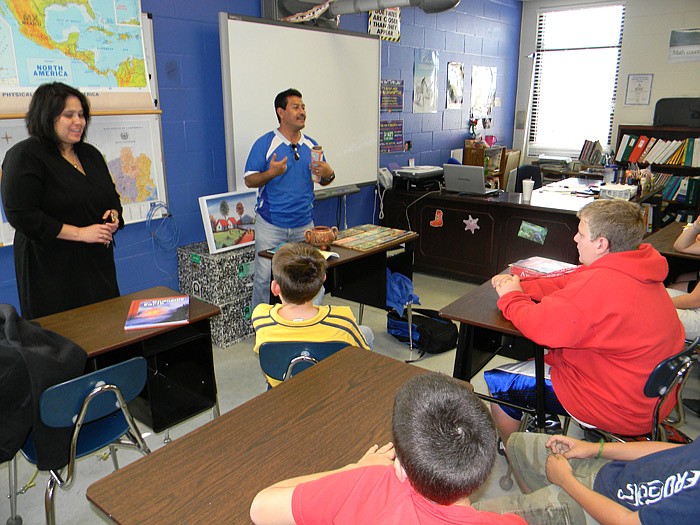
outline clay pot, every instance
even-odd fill
[[[315,226],[314,228],[305,230],[304,235],[306,242],[323,250],[327,250],[328,248],[337,237],[338,229],[334,226],[330,228],[326,226]]]

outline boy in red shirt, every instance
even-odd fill
[[[481,486],[491,471],[496,453],[496,432],[488,410],[474,394],[468,384],[444,375],[431,372],[411,378],[398,392],[394,404],[392,432],[394,442],[380,447],[374,444],[359,461],[336,470],[307,475],[279,482],[258,493],[251,507],[251,517],[256,525],[282,525],[323,523],[436,524],[522,525],[527,523],[517,515],[477,511],[471,506],[470,495]]]

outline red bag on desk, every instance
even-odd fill
[[[413,346],[421,352],[419,358],[426,354],[438,354],[456,347],[458,332],[457,328],[452,321],[441,318],[436,310],[412,308],[412,332]],[[409,343],[409,338],[408,322],[406,310],[403,316],[399,316],[395,310],[391,309],[387,315],[387,332],[402,342]]]

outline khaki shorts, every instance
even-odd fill
[[[521,494],[517,488],[513,489],[514,494],[472,503],[476,510],[519,514],[531,525],[560,525],[564,524],[591,525],[599,523],[591,517],[564,491],[559,487],[550,483],[546,478],[545,465],[549,452],[544,446],[550,435],[534,433],[513,433],[508,442],[509,457],[516,476],[533,492],[529,494]],[[570,461],[576,478],[591,489],[599,469],[610,460],[603,459],[572,459]]]

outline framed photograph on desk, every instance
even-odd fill
[[[199,203],[208,245],[210,253],[217,253],[247,246],[255,242],[255,233],[254,228],[256,215],[255,210],[257,191],[246,191],[244,192],[231,192],[199,197]]]

